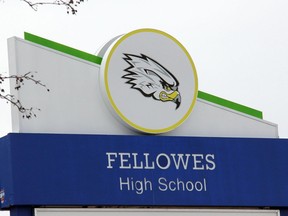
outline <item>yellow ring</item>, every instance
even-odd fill
[[[114,45],[109,53],[108,57],[107,58],[105,67],[104,76],[105,87],[108,97],[109,100],[113,108],[120,118],[129,125],[133,128],[134,128],[140,131],[152,134],[164,133],[172,130],[176,128],[184,122],[188,117],[192,111],[193,108],[195,104],[197,98],[198,86],[198,79],[197,75],[196,68],[192,59],[188,52],[182,44],[176,39],[170,35],[162,31],[154,29],[144,28],[146,29],[139,29],[126,34],[119,39]],[[123,115],[114,102],[114,101],[111,95],[108,83],[108,72],[110,60],[116,49],[124,40],[133,35],[138,33],[142,33],[143,32],[151,32],[164,35],[174,41],[184,52],[188,58],[192,67],[195,81],[194,94],[193,100],[187,112],[186,113],[179,121],[172,125],[168,127],[160,129],[151,129],[142,127],[132,122]]]

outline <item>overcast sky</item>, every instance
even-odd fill
[[[167,32],[176,38],[185,46],[192,57],[196,66],[199,80],[199,90],[254,108],[262,111],[265,120],[278,124],[280,138],[288,138],[288,9],[288,0],[179,0],[175,1],[169,0],[147,0],[143,1],[127,0],[108,0],[102,1],[90,0],[79,7],[77,16],[67,15],[65,8],[51,6],[39,7],[37,13],[20,0],[9,0],[0,2],[0,18],[1,22],[0,41],[0,73],[8,72],[7,38],[14,36],[23,37],[24,31],[94,54],[100,46],[115,36],[141,28],[155,28]],[[0,100],[0,137],[6,134],[11,130],[10,115],[10,106]]]

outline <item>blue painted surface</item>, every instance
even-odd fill
[[[106,205],[201,206],[260,206],[288,207],[288,168],[288,139],[211,138],[189,137],[133,136],[89,135],[39,134],[9,134],[5,137],[0,139],[0,190],[4,191],[5,195],[1,203],[1,208],[7,208],[11,206],[36,205]],[[142,184],[144,190],[140,190]]]

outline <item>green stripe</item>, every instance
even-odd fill
[[[101,65],[102,58],[85,52],[75,49],[59,43],[49,40],[46,39],[26,32],[25,31],[24,36],[25,40],[36,43],[49,48],[68,54],[85,60],[91,62]]]
[[[102,58],[73,48],[67,46],[38,36],[25,32],[24,35],[25,40],[47,47],[82,59],[101,65]],[[262,119],[263,117],[262,112],[230,101],[224,99],[201,91],[198,91],[198,98],[202,99],[221,106],[229,108],[233,110],[247,114],[254,117]]]
[[[257,118],[263,119],[263,115],[262,112],[246,106],[232,102],[216,96],[200,91],[198,91],[198,98],[223,106],[240,112],[253,116]]]

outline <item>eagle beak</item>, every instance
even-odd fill
[[[176,103],[176,109],[178,109],[179,105],[180,107],[181,101],[181,97],[179,92],[178,91],[174,91],[170,94],[166,93],[168,92],[163,91],[161,92],[160,92],[159,96],[160,100],[164,102],[167,101],[174,101],[172,102]]]
[[[178,109],[181,103],[181,97],[179,93],[178,96],[173,100],[176,104],[176,108],[174,109]]]

